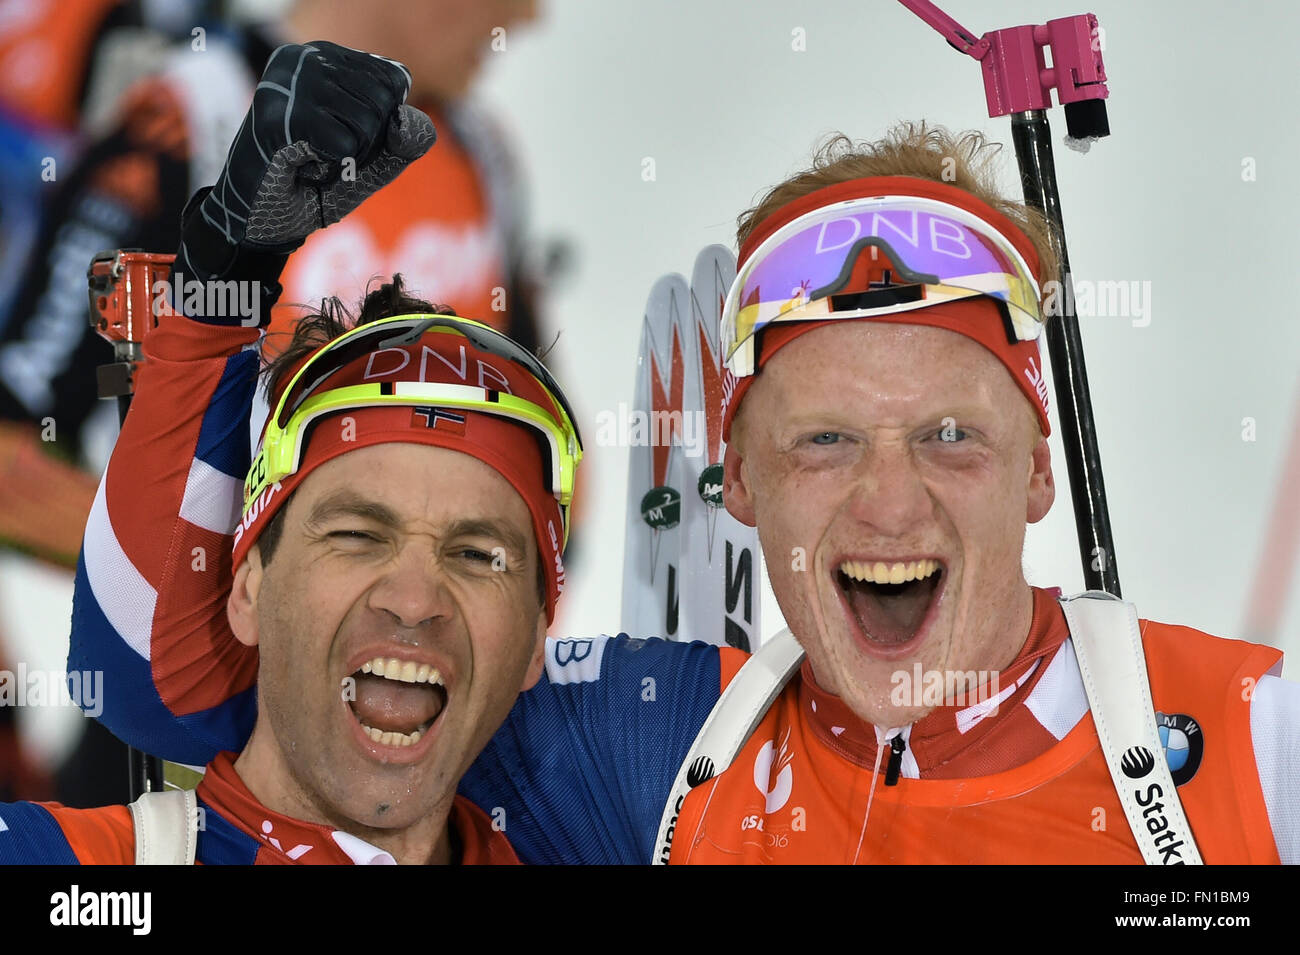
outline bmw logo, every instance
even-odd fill
[[[1159,737],[1175,785],[1180,786],[1191,779],[1198,770],[1203,755],[1204,741],[1201,726],[1191,717],[1184,714],[1164,714],[1157,711],[1156,718]]]

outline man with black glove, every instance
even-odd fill
[[[303,309],[329,295],[358,300],[375,278],[401,269],[408,285],[425,297],[479,318],[532,348],[542,339],[541,291],[527,240],[525,183],[509,137],[473,94],[473,80],[500,30],[514,32],[537,15],[537,5],[516,0],[413,0],[396,6],[383,0],[294,0],[276,6],[276,19],[208,3],[178,24],[183,41],[132,58],[149,76],[102,103],[104,120],[77,160],[58,158],[57,181],[36,183],[49,205],[28,257],[0,276],[0,469],[10,493],[0,496],[0,550],[15,550],[67,569],[67,581],[53,584],[67,619],[80,540],[106,458],[118,431],[117,407],[96,397],[96,368],[113,360],[111,347],[88,325],[82,277],[89,257],[108,248],[177,249],[182,211],[195,189],[214,183],[272,51],[283,43],[303,43],[319,37],[402,61],[414,75],[409,101],[430,116],[438,129],[440,146],[409,165],[406,174],[331,230],[320,230],[300,248],[278,280],[284,290],[267,326],[264,355],[282,348]],[[116,740],[91,723],[74,753],[60,767],[55,798],[83,807],[127,800],[126,775],[115,770],[127,757]],[[11,662],[48,637],[22,602],[7,645]],[[0,553],[4,571],[20,592],[38,571],[25,558]],[[41,167],[25,153],[24,177],[40,179]],[[59,4],[56,20],[82,20],[73,10]],[[206,293],[185,269],[180,278]]]
[[[86,531],[69,669],[111,671],[116,693],[102,713],[107,727],[138,703],[163,709],[184,696],[198,751],[214,738],[204,727],[204,707],[232,696],[244,714],[257,710],[253,733],[242,752],[211,758],[197,792],[149,793],[132,805],[80,810],[30,802],[0,805],[0,861],[66,863],[181,862],[267,864],[516,863],[501,821],[456,794],[459,781],[517,699],[541,677],[546,630],[564,576],[558,555],[580,446],[556,384],[530,354],[487,326],[449,316],[389,319],[391,335],[369,331],[340,348],[334,312],[305,324],[271,380],[272,400],[285,402],[263,439],[295,446],[293,462],[251,470],[245,442],[213,434],[212,403],[246,420],[258,371],[256,310],[267,316],[283,262],[309,232],[337,221],[431,146],[435,134],[427,116],[405,105],[409,77],[400,64],[323,42],[277,49],[217,183],[189,203],[173,280],[187,269],[199,285],[258,283],[254,303],[189,316],[163,310],[145,340],[135,396]],[[403,297],[397,281],[372,294],[362,313],[368,319],[433,312],[432,305]],[[539,449],[538,433],[559,440],[560,478]],[[198,635],[186,626],[217,601],[228,608]],[[122,655],[102,631],[108,625],[132,631],[130,651]],[[229,510],[246,475],[261,474],[241,513]],[[360,390],[369,397],[323,411],[310,403]],[[223,677],[201,659],[202,646],[217,647],[230,669]],[[457,369],[472,369],[483,398],[471,403]],[[433,393],[457,397],[453,412],[427,406]],[[304,389],[292,375],[306,361],[318,362]],[[236,527],[234,558],[225,542]]]

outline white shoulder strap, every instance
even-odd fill
[[[193,865],[195,860],[199,816],[195,792],[187,788],[146,793],[129,805],[135,833],[135,861],[137,865]]]
[[[679,770],[663,813],[652,860],[656,864],[668,864],[677,818],[689,790],[726,770],[803,660],[804,651],[787,628],[765,642],[743,665],[721,695],[699,732]]]
[[[1092,715],[1110,772],[1130,827],[1147,864],[1202,864],[1201,860],[1169,770],[1157,729],[1135,605],[1101,591],[1089,591],[1061,600]]]

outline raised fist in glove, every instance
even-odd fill
[[[177,264],[202,279],[223,278],[241,254],[286,254],[297,248],[311,232],[336,222],[394,178],[433,144],[436,134],[428,116],[405,103],[411,76],[400,63],[324,41],[278,47],[267,63],[245,120],[231,147],[223,172],[209,192],[196,195],[186,213],[181,252]]]

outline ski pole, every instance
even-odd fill
[[[1086,588],[1121,594],[1081,338],[1074,306],[1068,256],[1047,113],[1052,106],[1053,88],[1064,108],[1069,138],[1084,145],[1109,134],[1105,100],[1108,95],[1096,16],[1084,14],[1052,20],[1044,25],[1023,25],[989,32],[978,38],[927,0],[899,0],[902,4],[943,35],[952,47],[981,62],[989,117],[1011,116],[1012,134],[1026,203],[1042,211],[1056,229],[1060,256],[1059,280],[1063,307],[1058,321],[1048,322],[1046,332]],[[1053,66],[1046,67],[1044,49],[1050,47]]]
[[[97,368],[98,394],[101,399],[115,397],[118,404],[120,425],[125,422],[133,390],[134,369],[143,359],[142,344],[145,333],[152,325],[150,290],[158,278],[166,281],[173,256],[141,253],[134,250],[104,251],[95,255],[87,272],[90,320],[91,326],[113,345],[115,362]],[[164,767],[160,758],[129,746],[128,761],[130,797],[133,802],[146,792],[161,792],[164,788]]]

